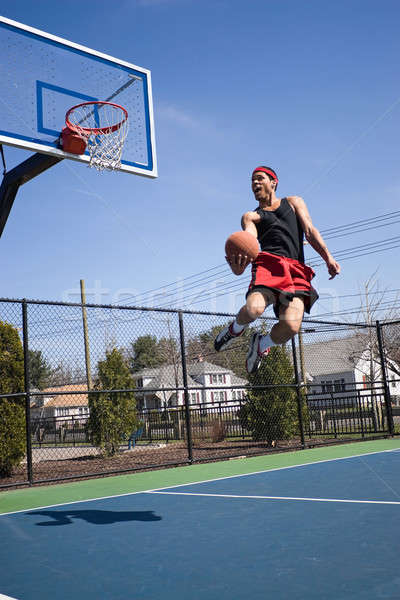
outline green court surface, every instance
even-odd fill
[[[88,480],[69,483],[12,490],[0,492],[0,514],[67,503],[121,495],[221,478],[277,469],[299,465],[332,460],[400,448],[400,438],[387,439],[308,449],[300,451],[271,454],[265,456],[237,459],[213,463],[199,464],[175,468]]]

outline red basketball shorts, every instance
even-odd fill
[[[283,257],[266,252],[260,252],[255,260],[252,264],[252,277],[246,297],[253,291],[271,290],[275,296],[274,307],[275,314],[279,319],[279,311],[281,306],[287,306],[294,297],[300,297],[304,298],[305,310],[308,314],[312,306],[318,298],[317,292],[311,285],[311,281],[315,275],[312,268],[294,259]]]

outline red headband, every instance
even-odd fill
[[[260,171],[264,172],[270,176],[278,183],[278,178],[276,174],[271,170],[263,166],[259,166],[261,167],[256,167],[253,171],[253,176],[255,172]]]

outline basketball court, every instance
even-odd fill
[[[263,599],[354,600],[399,599],[400,581],[396,568],[400,533],[400,440],[391,439],[150,472],[60,485],[3,492],[0,496],[0,600],[97,599],[173,600],[191,598],[202,600]],[[20,187],[64,159],[74,160],[99,170],[157,178],[151,72],[147,69],[0,16],[0,51],[4,85],[0,110],[0,146],[5,174],[0,189],[0,236]],[[34,154],[7,172],[2,145],[12,146]]]
[[[398,440],[378,441],[200,466],[67,485],[5,493],[0,521],[2,574],[0,592],[7,598],[22,600],[56,598],[171,599],[193,597],[199,600],[242,598],[262,599],[266,598],[355,599],[399,598],[400,582],[395,567],[400,531],[400,449]],[[22,502],[30,502],[32,507],[13,511]],[[93,494],[103,489],[104,497],[90,497],[90,485]],[[65,502],[51,502],[64,496]],[[118,480],[123,484],[118,494]],[[38,504],[47,497],[48,504]]]

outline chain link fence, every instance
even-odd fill
[[[253,329],[268,331],[274,321],[264,317],[246,331],[229,350],[217,353],[214,348],[214,337],[234,316],[228,314],[113,306],[0,299],[0,488],[129,472],[303,448],[323,444],[393,435],[400,431],[400,322],[365,324],[350,324],[305,320],[300,334],[286,345],[273,347],[256,374],[248,375],[244,366],[249,342]],[[13,351],[7,345],[7,336],[13,339]]]

